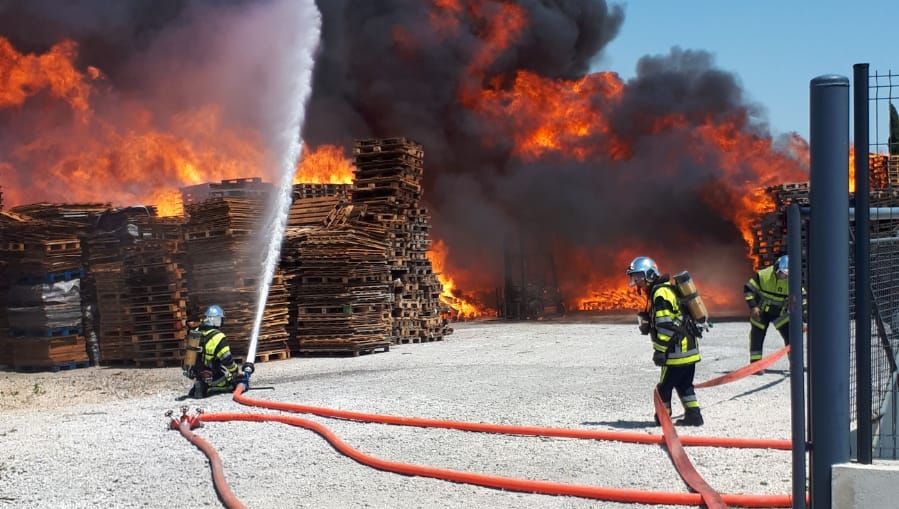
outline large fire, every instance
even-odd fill
[[[505,128],[504,136],[514,142],[514,153],[528,162],[549,156],[561,156],[583,161],[599,157],[605,160],[621,161],[632,157],[635,149],[629,140],[610,130],[608,112],[620,100],[624,85],[615,73],[597,72],[572,80],[547,78],[528,71],[520,71],[512,77],[484,79],[485,71],[503,50],[516,38],[527,20],[527,14],[508,3],[504,12],[491,12],[482,1],[464,2],[464,6],[457,1],[434,0],[432,24],[437,31],[447,37],[452,35],[458,23],[453,20],[465,14],[484,21],[485,31],[479,35],[482,45],[475,59],[468,68],[469,78],[462,83],[458,92],[459,101],[478,113],[484,121]],[[661,134],[672,131],[688,132],[687,144],[681,148],[698,162],[718,165],[720,173],[708,186],[703,198],[740,231],[750,253],[755,241],[751,227],[756,219],[774,208],[773,200],[759,190],[766,186],[788,181],[803,180],[806,176],[806,166],[789,154],[776,150],[770,137],[756,136],[746,129],[746,118],[719,118],[687,119],[674,115],[650,119],[646,128],[649,134]],[[575,293],[570,305],[592,309],[632,309],[643,301],[623,285],[623,280],[607,280],[589,283]],[[736,302],[729,291],[707,298],[733,306]]]
[[[462,296],[458,296],[454,293],[455,285],[453,278],[449,276],[446,272],[449,249],[443,241],[438,240],[433,242],[428,252],[428,258],[432,264],[433,271],[442,285],[443,290],[440,296],[441,301],[450,306],[459,317],[466,318],[474,318],[485,314],[485,310],[473,303],[467,300]]]
[[[28,108],[31,102],[43,101],[68,112],[61,123],[57,114],[44,125],[29,126],[34,135],[0,156],[0,169],[28,168],[28,179],[3,183],[6,201],[12,205],[42,200],[108,202],[118,205],[155,204],[163,216],[181,214],[178,187],[257,174],[265,164],[263,144],[258,134],[229,127],[223,119],[223,104],[196,105],[168,116],[134,98],[112,97],[101,69],[76,66],[78,46],[69,40],[60,42],[41,55],[22,54],[0,36],[0,109]],[[545,77],[531,68],[502,73],[495,70],[508,48],[522,38],[530,22],[527,9],[513,2],[480,0],[432,0],[428,18],[435,34],[444,40],[465,39],[475,46],[460,81],[454,84],[456,101],[470,112],[473,120],[490,126],[491,139],[479,140],[487,146],[511,146],[511,155],[527,163],[562,159],[582,162],[586,172],[594,161],[625,163],[641,153],[633,133],[616,132],[610,113],[622,103],[627,85],[613,72],[595,72],[570,79]],[[629,119],[640,137],[675,135],[683,137],[677,156],[720,169],[716,175],[693,185],[707,192],[695,193],[739,231],[751,253],[753,221],[775,207],[769,197],[755,190],[781,182],[806,180],[807,163],[799,155],[776,150],[770,137],[753,134],[745,117],[710,115],[700,118],[669,114]],[[607,273],[573,279],[581,286],[561,289],[570,308],[629,309],[641,306],[639,297],[627,289],[618,265]],[[455,271],[446,243],[436,240],[429,255],[444,286],[444,300],[463,315],[480,314],[486,308],[454,292],[456,285],[483,296],[493,291],[483,283],[494,279],[472,271]],[[354,166],[340,147],[320,144],[307,150],[297,168],[296,183],[352,183]],[[391,34],[400,52],[416,52],[418,31],[397,25]],[[702,294],[708,301],[732,304],[731,291],[705,287]],[[565,260],[582,260],[567,270],[585,274],[590,273],[590,257],[573,254]],[[623,259],[635,255],[638,245],[614,246]],[[616,171],[609,165],[597,164],[595,171]],[[653,171],[676,171],[663,165]]]
[[[112,109],[105,103],[104,88],[95,85],[103,76],[95,68],[81,73],[75,66],[78,45],[70,41],[61,42],[42,55],[24,55],[17,52],[6,39],[0,38],[0,108],[23,107],[26,98],[47,89],[52,97],[68,102],[75,115],[57,125],[36,126],[33,139],[24,141],[4,156],[3,165],[10,168],[29,168],[28,177],[5,187],[5,193],[11,205],[38,201],[109,202],[114,205],[155,204],[162,216],[182,214],[178,187],[256,174],[263,161],[261,146],[254,133],[237,132],[223,127],[221,107],[215,104],[181,112],[169,118],[157,118],[149,108],[134,101],[118,101]],[[94,95],[103,105],[94,108]]]
[[[22,105],[28,97],[48,88],[53,96],[69,103],[76,111],[85,112],[89,110],[88,98],[90,91],[89,80],[99,78],[99,70],[89,66],[87,77],[76,69],[73,62],[77,54],[77,45],[71,41],[63,41],[55,45],[44,55],[24,55],[17,52],[8,39],[0,36],[0,108]]]
[[[295,184],[305,183],[318,184],[352,184],[354,176],[354,165],[346,156],[342,148],[335,145],[322,145],[313,149],[305,149],[293,180]]]

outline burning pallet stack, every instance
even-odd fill
[[[756,260],[756,270],[774,263],[778,257],[786,253],[787,226],[786,213],[787,207],[794,203],[804,207],[809,206],[809,183],[789,183],[780,185],[766,187],[763,192],[769,197],[775,208],[772,212],[765,215],[753,226],[754,236],[754,242],[752,253]],[[804,227],[803,236],[808,234]]]
[[[58,218],[51,221],[34,219],[18,212],[2,213],[0,221],[0,253],[2,257],[3,274],[4,316],[0,321],[5,326],[0,335],[4,336],[2,362],[19,371],[33,371],[69,369],[88,366],[89,362],[82,329],[80,288],[82,273],[80,264],[81,248],[78,236],[81,227],[78,223],[59,220],[59,215],[48,214],[44,217]],[[54,205],[40,205],[32,210],[54,209]]]
[[[803,207],[809,206],[809,183],[790,183],[765,188],[763,192],[770,198],[774,205],[774,210],[764,216],[753,225],[754,235],[754,244],[752,252],[756,259],[756,269],[773,264],[779,256],[787,252],[787,224],[786,213],[788,205],[795,203]],[[881,188],[875,187],[875,176],[878,182],[887,182],[882,176],[886,175],[884,167],[875,173],[872,168],[870,199],[870,207],[899,207],[899,187],[887,186]],[[899,227],[899,221],[871,221],[871,236],[894,235]],[[899,175],[899,157],[872,155],[871,162],[879,160],[885,164],[896,164],[894,171]],[[802,245],[807,245],[808,234],[807,219],[803,219]],[[854,196],[850,193],[850,204]],[[891,162],[895,157],[895,163]]]
[[[222,197],[187,206],[189,219],[185,226],[190,310],[193,316],[199,316],[209,305],[216,304],[224,309],[230,345],[235,357],[243,361],[247,353],[251,336],[258,293],[263,248],[256,233],[265,210],[265,201],[256,197],[244,198]],[[290,354],[287,342],[288,296],[282,275],[278,272],[271,283],[268,301],[265,306],[255,362],[288,358]]]
[[[418,342],[441,340],[447,331],[443,316],[444,306],[439,299],[442,287],[433,271],[427,252],[429,244],[430,217],[427,210],[420,205],[422,196],[423,150],[421,145],[405,138],[358,140],[354,148],[356,172],[352,190],[352,202],[359,221],[384,226],[387,232],[386,240],[390,243],[388,258],[394,289],[393,322],[392,339],[398,343]]]

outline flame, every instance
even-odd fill
[[[77,44],[69,40],[65,40],[52,46],[44,55],[22,54],[17,52],[8,39],[0,36],[0,108],[22,105],[28,97],[32,96],[44,89],[49,89],[51,96],[67,101],[77,112],[88,112],[90,108],[89,99],[91,88],[88,81],[100,78],[101,74],[97,68],[89,68],[87,77],[76,69],[73,62],[77,54]]]
[[[77,45],[70,41],[62,41],[41,56],[18,54],[6,39],[0,38],[0,109],[21,105],[43,88],[48,89],[52,97],[62,100],[77,113],[87,113],[69,124],[56,122],[49,128],[36,129],[32,137],[1,156],[0,163],[12,175],[3,193],[11,205],[44,200],[53,201],[109,202],[115,205],[156,204],[161,215],[180,215],[181,207],[178,187],[256,174],[264,162],[263,146],[255,134],[226,129],[223,125],[221,107],[210,105],[180,112],[167,118],[155,117],[151,110],[135,102],[119,99],[114,108],[94,109],[89,99],[95,98],[109,102],[112,98],[97,95],[98,89],[91,89],[90,81],[103,77],[99,69],[89,66],[83,74],[76,69]]]
[[[624,86],[616,74],[608,72],[597,72],[573,81],[553,80],[525,71],[519,71],[513,84],[509,90],[490,88],[484,90],[474,106],[475,110],[497,122],[501,119],[508,119],[509,137],[515,141],[514,153],[527,160],[534,160],[549,154],[562,152],[582,161],[601,150],[613,155],[619,155],[625,153],[617,139],[611,138],[605,146],[597,146],[594,136],[598,134],[609,134],[610,128],[603,112],[591,106],[595,97],[607,98],[606,106],[610,105],[620,97]]]
[[[294,184],[306,183],[351,184],[354,179],[354,163],[346,157],[344,150],[340,147],[335,145],[322,145],[311,150],[304,150],[294,180]]]
[[[448,246],[441,240],[437,240],[432,243],[427,255],[432,265],[433,272],[437,277],[442,286],[442,291],[440,297],[441,301],[452,308],[458,315],[472,318],[480,316],[484,314],[484,310],[475,304],[461,297],[454,294],[455,284],[453,278],[446,274],[446,262],[449,252]]]
[[[626,282],[618,284],[610,284],[595,288],[589,288],[584,296],[576,299],[577,309],[584,311],[618,311],[623,310],[640,311],[646,307],[646,298],[637,292],[636,289],[628,287]]]

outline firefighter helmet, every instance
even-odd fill
[[[650,258],[641,256],[634,259],[629,266],[626,273],[629,279],[629,286],[649,286],[659,278],[660,274],[657,264]]]
[[[788,255],[783,255],[776,260],[775,267],[775,274],[777,278],[781,279],[785,279],[789,277],[789,264]]]
[[[224,317],[224,313],[221,307],[217,305],[212,305],[206,310],[203,322],[204,325],[217,328],[221,327]]]

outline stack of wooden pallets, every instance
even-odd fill
[[[753,226],[754,244],[751,252],[756,261],[756,270],[774,263],[778,257],[786,253],[787,226],[786,211],[789,205],[795,203],[806,208],[809,204],[809,188],[808,183],[789,183],[765,188],[763,192],[768,196],[774,205],[774,210],[762,216]],[[807,229],[804,228],[803,235],[807,236]]]
[[[294,347],[299,353],[344,353],[353,355],[389,350],[392,300],[391,284],[387,253],[386,231],[374,225],[358,224],[343,217],[325,226],[288,229],[282,266],[289,275],[292,301],[291,310],[291,334]]]
[[[78,236],[80,224],[61,220],[38,220],[17,212],[2,213],[0,220],[0,253],[3,269],[4,318],[0,319],[3,353],[0,357],[3,363],[19,371],[33,371],[69,369],[88,366],[88,358],[82,331],[80,286],[82,274],[80,264],[81,246]],[[40,211],[40,207],[34,207],[33,211]]]
[[[132,359],[137,366],[157,367],[180,364],[185,346],[186,334],[186,285],[184,276],[182,243],[178,240],[162,240],[146,239],[124,249],[125,280],[128,296],[128,309],[133,332],[131,339]],[[164,236],[167,230],[156,226],[157,230]]]
[[[439,300],[442,287],[433,272],[428,258],[430,219],[427,209],[421,207],[423,166],[423,150],[420,144],[405,138],[357,140],[354,148],[356,172],[352,190],[352,202],[358,222],[377,224],[386,228],[389,247],[388,257],[394,289],[394,303],[392,315],[392,336],[394,342],[402,343],[441,340],[448,331],[443,315],[445,306]]]
[[[293,188],[293,201],[289,213],[287,227],[291,228],[309,226],[320,226],[324,224],[324,220],[341,205],[345,204],[348,200],[347,190],[349,186],[336,184],[296,184]]]
[[[258,198],[214,198],[201,203],[188,206],[189,219],[184,228],[188,277],[189,311],[193,317],[200,316],[205,309],[214,304],[221,306],[225,313],[225,330],[235,357],[242,360],[248,351],[262,270],[264,236],[259,231],[265,208],[265,202]],[[273,279],[263,317],[257,348],[257,357],[254,362],[288,358],[290,353],[287,342],[287,291],[282,277],[279,272]]]

